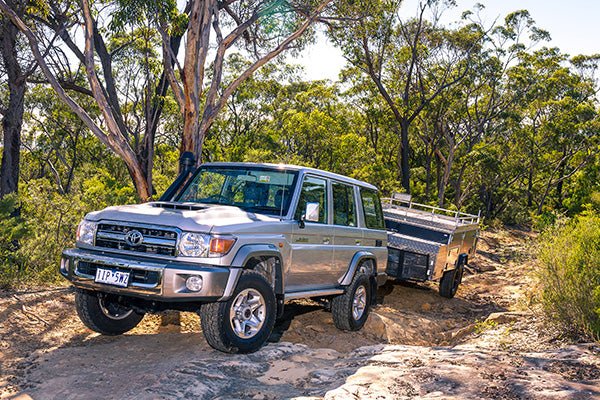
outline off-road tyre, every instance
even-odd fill
[[[462,280],[464,268],[462,263],[452,270],[444,272],[440,280],[439,287],[439,293],[442,297],[449,298],[453,298],[455,295]]]
[[[250,353],[258,350],[264,345],[271,334],[276,320],[277,305],[274,291],[272,287],[262,274],[252,271],[245,271],[240,277],[233,295],[227,301],[210,303],[202,305],[199,312],[201,321],[201,325],[204,336],[209,345],[215,349],[227,353]],[[257,291],[264,302],[264,319],[262,325],[251,338],[243,338],[235,333],[232,320],[230,316],[234,303],[240,294],[246,290]]]
[[[94,331],[104,335],[114,336],[122,334],[136,327],[143,318],[145,314],[140,314],[132,310],[106,299],[102,299],[96,294],[92,292],[82,291],[77,291],[75,295],[75,303],[78,316],[85,326]],[[121,312],[111,314],[110,309],[118,310]]]
[[[334,324],[338,329],[346,331],[356,331],[361,329],[367,320],[370,309],[372,296],[371,295],[372,286],[368,275],[359,272],[354,277],[351,283],[346,289],[345,293],[334,297],[331,302],[331,308]],[[364,310],[357,320],[354,314],[355,296],[361,287],[364,292]]]

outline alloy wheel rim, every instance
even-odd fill
[[[366,288],[361,285],[356,289],[353,300],[352,311],[353,316],[354,320],[360,320],[364,313],[366,308],[367,301],[367,297]]]
[[[103,314],[107,317],[114,320],[122,320],[130,316],[134,311],[130,308],[125,307],[117,303],[111,302],[106,302],[102,299],[99,299],[100,308]]]
[[[258,334],[264,324],[266,317],[266,304],[262,295],[256,289],[245,289],[237,295],[231,304],[230,311],[230,322],[234,333],[239,337],[243,339],[249,339]]]

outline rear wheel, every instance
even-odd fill
[[[349,331],[356,331],[361,329],[367,320],[370,309],[371,301],[371,286],[368,275],[359,272],[353,279],[352,283],[348,286],[345,293],[334,298],[331,303],[331,309],[335,326],[339,329]]]
[[[121,304],[109,296],[101,297],[91,292],[77,291],[75,297],[76,310],[80,319],[87,327],[96,332],[106,335],[117,335],[122,334],[132,329],[139,324],[144,315],[136,312],[132,309]]]
[[[439,288],[439,292],[442,297],[450,298],[454,297],[462,280],[463,273],[464,269],[462,262],[455,269],[445,272],[442,277],[440,281]]]
[[[275,322],[277,305],[274,292],[272,287],[262,275],[256,272],[248,271],[241,276],[235,291],[228,301],[211,303],[202,305],[200,312],[202,330],[209,345],[217,350],[229,353],[246,353],[253,352],[261,348],[270,336]]]

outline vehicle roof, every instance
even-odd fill
[[[335,173],[314,168],[289,164],[256,163],[248,162],[212,162],[208,163],[203,163],[202,166],[212,166],[235,167],[261,167],[285,170],[297,171],[303,173],[313,174],[343,182],[360,186],[370,189],[378,190],[378,188],[372,184],[342,175]]]

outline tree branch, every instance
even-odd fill
[[[318,17],[322,11],[332,0],[324,0],[316,7],[312,15],[305,20],[296,31],[295,31],[282,42],[277,47],[260,59],[256,61],[242,73],[242,74],[226,87],[218,101],[213,105],[206,104],[201,124],[201,132],[204,132],[213,122],[217,114],[223,107],[229,98],[238,87],[258,69],[287,49],[289,45],[302,35]]]
[[[77,114],[88,128],[104,143],[109,146],[108,139],[106,135],[95,123],[86,111],[69,96],[64,90],[56,78],[49,69],[39,48],[38,40],[30,29],[3,0],[0,0],[0,9],[15,25],[25,36],[27,39],[33,54],[40,68],[52,87],[56,92],[59,98],[67,104],[75,114]]]
[[[185,107],[185,98],[183,89],[179,84],[176,78],[173,67],[174,63],[179,65],[176,57],[171,47],[170,39],[165,31],[164,26],[160,26],[158,29],[162,39],[163,57],[163,63],[164,73],[173,92],[175,98],[180,108],[182,115]],[[179,67],[181,75],[183,76],[183,74],[180,67]]]
[[[88,96],[93,97],[92,91],[86,88],[76,84],[70,81],[62,80],[64,79],[57,78],[57,80],[62,87],[67,90],[71,90]],[[50,84],[49,80],[37,79],[28,79],[28,83],[41,84]]]
[[[95,21],[91,20],[93,28],[93,33],[94,47],[99,57],[102,67],[105,85],[106,96],[109,103],[114,118],[119,128],[123,135],[127,135],[127,129],[123,120],[123,116],[121,110],[116,89],[116,85],[112,70],[112,64],[111,55],[109,54],[103,39],[99,33]],[[88,22],[86,18],[86,25]]]

